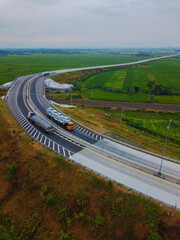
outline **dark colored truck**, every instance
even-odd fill
[[[36,113],[30,112],[28,114],[28,119],[33,123],[39,127],[41,127],[44,131],[45,129],[45,132],[49,133],[53,132],[54,128],[53,126],[43,119],[35,114]]]

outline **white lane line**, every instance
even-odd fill
[[[96,139],[98,139],[98,135],[96,135]]]
[[[49,140],[48,149],[50,147],[50,143],[51,141],[52,140],[48,139]]]
[[[93,132],[92,137],[93,138],[95,134]]]
[[[35,135],[37,131],[36,128],[31,136],[34,138]]]
[[[26,123],[22,125],[24,128],[28,127],[26,126],[30,124],[27,122]]]
[[[46,137],[44,135],[43,138],[44,136],[44,141],[42,141],[42,144],[45,145],[46,141]]]
[[[20,123],[22,124],[24,121],[24,119],[19,120]]]
[[[85,132],[86,136],[89,131],[88,130]]]
[[[81,132],[84,133],[84,131],[87,129],[85,129]]]
[[[28,131],[28,133],[33,129],[32,125],[31,127]]]
[[[53,140],[53,151],[55,151],[55,142]]]
[[[69,150],[66,149],[66,156],[68,159],[69,155]]]
[[[31,126],[30,123],[26,130],[27,132],[30,128]]]
[[[40,140],[41,143],[43,137],[43,133]]]
[[[71,154],[69,150],[68,151],[69,157],[71,157]]]
[[[36,138],[37,140],[39,138],[40,132],[38,132],[38,134]]]
[[[80,129],[80,126],[79,126],[75,129],[78,130]]]
[[[20,116],[17,117],[15,117],[18,121],[23,118]]]
[[[46,136],[45,138],[45,140],[44,144],[48,147],[49,140]]]
[[[60,152],[60,145],[58,145],[58,155]]]
[[[65,151],[64,147],[62,147],[63,151],[63,156],[65,156]]]

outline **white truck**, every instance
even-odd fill
[[[48,117],[52,118],[53,119],[60,125],[66,128],[66,129],[72,131],[70,130],[74,130],[74,124],[70,119],[70,118],[66,116],[61,113],[60,113],[56,110],[51,107],[50,106],[47,110],[47,113]]]
[[[40,127],[45,130],[45,132],[49,133],[53,132],[54,128],[52,125],[40,117],[35,114],[36,113],[30,112],[28,114],[28,119],[33,123],[39,127]]]

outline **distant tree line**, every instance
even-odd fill
[[[149,81],[147,85],[151,91],[152,94],[159,95],[169,95],[173,94],[171,90],[169,88],[165,87],[161,84],[158,82],[153,81]]]
[[[0,56],[6,56],[10,53],[8,51],[4,50],[0,50]]]

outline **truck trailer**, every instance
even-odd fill
[[[35,114],[36,113],[30,112],[28,114],[28,119],[33,123],[39,127],[41,127],[44,131],[45,129],[45,132],[49,133],[53,132],[54,128],[53,126],[43,119]]]
[[[48,117],[52,118],[57,124],[62,126],[66,129],[71,131],[74,130],[74,124],[70,119],[70,118],[66,116],[61,113],[60,113],[56,110],[51,107],[50,106],[47,110],[47,113]]]

